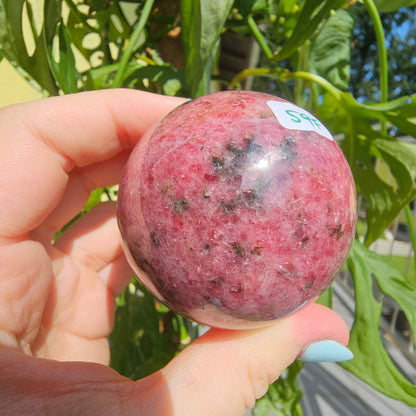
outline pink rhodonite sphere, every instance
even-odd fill
[[[356,226],[356,198],[353,177],[343,153],[322,124],[307,112],[283,100],[267,94],[244,91],[230,91],[206,95],[178,107],[165,117],[151,134],[141,140],[131,154],[120,183],[118,209],[119,221],[127,256],[139,279],[160,301],[176,312],[206,325],[228,328],[249,328],[265,325],[268,321],[283,317],[326,290],[345,261],[352,243]]]

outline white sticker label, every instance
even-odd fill
[[[288,129],[294,130],[313,131],[333,141],[333,137],[329,131],[317,118],[307,111],[291,103],[278,101],[269,100],[267,103],[282,126]]]

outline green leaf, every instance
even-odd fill
[[[88,47],[88,41],[86,41],[88,35],[96,36],[95,38],[99,37],[99,28],[88,24],[87,16],[82,13],[76,7],[75,11],[72,7],[69,12],[68,18],[66,26],[70,37],[73,44],[83,57],[90,62],[91,55],[101,49],[101,37],[99,41],[99,45],[94,45],[94,47]]]
[[[161,313],[156,307],[154,297],[134,279],[118,300],[118,306],[116,313],[114,329],[110,337],[111,347],[111,366],[121,374],[134,380],[144,377],[158,370],[168,363],[176,354],[180,348],[179,335],[175,330],[175,315],[171,312]]]
[[[286,59],[290,56],[303,44],[313,36],[315,32],[330,15],[332,10],[336,10],[342,7],[346,4],[346,0],[309,0],[302,3],[303,6],[292,35],[283,45],[276,56],[276,60],[281,60]]]
[[[379,255],[370,251],[364,246],[356,241],[353,246],[348,262],[354,281],[356,305],[354,325],[351,332],[349,346],[356,358],[340,365],[380,392],[394,399],[402,401],[412,406],[416,406],[416,386],[410,383],[394,365],[383,345],[379,330],[382,305],[373,295],[373,275],[381,291],[396,300],[402,308],[408,319],[414,334],[416,330],[416,290],[409,288],[405,278],[395,267]]]
[[[354,137],[353,144],[353,157],[351,161],[352,169],[356,178],[357,186],[367,201],[367,213],[368,229],[366,237],[366,246],[382,235],[383,230],[398,216],[403,207],[416,197],[416,144],[403,142],[384,135],[369,125],[376,119],[383,121],[393,121],[400,126],[403,131],[409,134],[416,135],[414,125],[409,116],[414,117],[412,111],[415,107],[414,100],[409,104],[404,104],[404,100],[398,100],[386,104],[370,106],[354,104],[354,108],[350,108],[351,118],[349,124],[351,133]],[[379,171],[374,160],[382,161],[388,168],[387,174]]]
[[[383,13],[387,13],[397,11],[399,8],[404,7],[411,7],[416,5],[416,0],[374,0],[374,2],[379,12]]]
[[[333,289],[331,285],[318,299],[316,302],[317,303],[329,307],[327,308],[332,308],[333,300]]]
[[[217,43],[219,36],[233,4],[233,0],[181,0],[181,16],[185,62],[185,66],[186,82],[189,96],[195,97],[207,66]]]
[[[69,38],[68,33],[60,17],[52,33],[44,33],[47,39],[48,51],[48,56],[50,67],[59,86],[65,94],[77,92],[79,90],[78,85],[78,81],[81,77],[76,68],[76,63],[74,54],[71,48],[71,42]],[[57,56],[55,57],[54,49],[57,48]]]
[[[111,87],[112,81],[120,65],[119,61],[118,63],[113,64],[100,66],[96,68],[90,69],[87,73],[87,79],[86,86],[88,90],[94,90],[107,88]],[[134,61],[128,63],[124,76],[123,80],[123,85],[125,84],[127,79],[137,72],[135,72],[143,68],[143,64],[138,61]]]
[[[137,61],[129,63],[126,69],[122,83],[123,87],[128,87],[160,93],[166,95],[179,95],[182,91],[184,83],[184,76],[183,72],[168,64],[162,65],[144,65]],[[119,63],[102,66],[88,71],[87,76],[87,81],[86,85],[89,90],[101,89],[110,87],[112,79],[117,71]]]
[[[407,203],[416,197],[416,144],[402,142],[384,134],[377,127],[377,123],[389,121],[399,126],[404,133],[416,135],[414,117],[416,106],[414,98],[405,97],[383,104],[359,104],[349,93],[338,92],[339,100],[325,93],[323,103],[318,114],[333,133],[342,133],[346,136],[342,142],[342,147],[351,167],[356,184],[358,193],[364,197],[366,204],[368,228],[366,238],[366,245],[370,245],[374,241],[381,236],[386,227],[393,221]],[[384,172],[379,169],[380,165],[385,167]]]
[[[183,72],[168,64],[164,65],[151,65],[140,67],[126,75],[123,85],[127,87],[129,86],[143,90],[147,90],[153,92],[162,93],[165,95],[176,95],[181,91],[184,84],[184,76]]]
[[[111,84],[111,77],[114,77],[115,72],[116,73],[119,66],[119,62],[114,64],[101,66],[89,70],[86,75],[87,80],[86,81],[86,90],[94,90],[108,88]],[[134,70],[139,67],[139,63],[134,66]]]
[[[44,37],[44,22],[39,29],[36,24],[30,2],[23,0],[0,0],[0,51],[9,61],[13,65],[18,69],[23,70],[45,90],[52,95],[57,95],[58,91],[48,63],[48,52]],[[32,37],[34,44],[34,51],[29,54],[23,34],[23,15],[25,11],[25,6],[28,14],[30,24],[28,36]],[[49,11],[55,8],[60,10],[60,4],[55,0],[45,0],[45,8],[49,7]]]
[[[370,245],[374,241],[381,236],[383,232],[398,215],[405,205],[415,198],[416,194],[416,145],[382,138],[371,138],[368,133],[366,142],[357,138],[355,145],[355,164],[353,170],[359,192],[366,198],[367,206],[367,216],[368,228],[366,238],[366,245]],[[389,171],[378,171],[377,166],[373,161],[378,159],[386,163]],[[390,174],[392,179],[388,182]]]
[[[267,0],[236,0],[234,4],[234,6],[238,11],[241,15],[246,16],[251,13],[261,12],[262,11],[266,11],[267,9],[268,3],[267,5]]]
[[[347,11],[343,10],[338,10],[330,16],[328,20],[312,41],[310,51],[309,61],[308,62],[310,71],[318,74],[324,77],[338,88],[346,90],[349,86],[350,72],[350,52],[351,36],[354,25],[354,21]]]
[[[415,138],[416,138],[416,94],[411,97],[403,97],[399,100],[397,100],[398,104],[394,108],[385,110],[385,116],[387,120],[395,126],[399,128],[402,133],[407,134]]]
[[[394,126],[398,127],[401,133],[407,134],[415,138],[416,138],[416,94],[409,96],[405,96],[383,103],[371,103],[369,104],[356,102],[350,95],[346,94],[343,97],[344,105],[346,109],[351,111],[355,118],[366,118],[372,120],[378,119],[379,121],[390,122]]]
[[[73,44],[86,60],[92,65],[91,59],[94,54],[100,52],[103,58],[103,64],[109,64],[113,62],[110,50],[110,44],[114,47],[121,48],[125,40],[129,38],[132,30],[126,19],[122,10],[118,2],[113,2],[105,6],[97,6],[92,15],[84,13],[82,9],[71,3],[71,5],[66,26]],[[95,66],[98,64],[94,62]]]

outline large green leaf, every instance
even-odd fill
[[[359,192],[365,197],[367,204],[367,215],[368,229],[366,237],[367,246],[380,237],[383,232],[397,216],[406,204],[416,197],[416,144],[405,143],[397,140],[392,140],[371,137],[369,132],[365,140],[356,137],[354,147],[354,162],[353,171]],[[375,162],[377,158],[385,162],[394,178],[389,182],[387,177],[378,171]],[[372,134],[376,137],[377,131]]]
[[[308,63],[310,71],[318,74],[324,77],[334,85],[339,88],[344,89],[348,89],[350,76],[350,52],[351,36],[354,25],[354,21],[347,11],[341,9],[337,11],[328,18],[328,20],[312,41]]]
[[[206,67],[219,38],[219,36],[233,4],[233,0],[181,0],[181,9],[182,35],[185,57],[185,67],[186,81],[188,92],[191,97],[195,97],[198,93],[198,89],[203,78]]]
[[[280,61],[289,57],[303,44],[312,37],[315,32],[330,15],[331,12],[344,6],[348,2],[345,0],[309,0],[302,2],[302,8],[292,35],[283,45],[281,49],[277,51],[276,59]]]
[[[408,285],[405,277],[390,263],[380,256],[359,243],[355,242],[349,257],[348,264],[354,280],[355,296],[356,302],[355,319],[350,338],[349,347],[355,355],[354,359],[348,362],[342,363],[343,367],[383,394],[406,403],[412,406],[416,406],[416,386],[410,383],[394,365],[383,345],[379,330],[382,305],[373,295],[373,275],[380,290],[395,300],[404,311],[414,334],[416,333],[416,290]]]
[[[406,204],[416,197],[416,143],[406,143],[391,137],[380,131],[380,123],[389,121],[399,126],[401,131],[412,136],[416,136],[416,130],[413,117],[416,112],[416,105],[415,100],[408,97],[382,104],[371,105],[358,103],[350,94],[339,92],[338,101],[332,96],[326,94],[319,115],[334,133],[342,133],[346,136],[341,145],[352,169],[358,193],[365,197],[368,227],[366,238],[366,245],[370,244],[382,234],[385,229],[397,216]],[[378,170],[378,165],[377,161],[385,163],[391,176],[391,180]]]
[[[86,60],[92,65],[91,58],[94,53],[101,52],[103,65],[112,63],[112,59],[110,50],[110,46],[121,48],[125,40],[129,38],[132,30],[126,19],[122,10],[118,2],[113,2],[105,6],[97,4],[94,11],[89,13],[84,13],[84,9],[72,4],[70,9],[66,26],[73,44]]]
[[[83,14],[78,8],[71,8],[69,11],[66,27],[69,33],[71,40],[73,44],[86,60],[90,61],[91,55],[100,49],[101,43],[101,37],[98,45],[94,45],[94,47],[89,47],[87,37],[88,35],[95,34],[95,40],[100,37],[99,32],[99,27],[91,24],[87,21],[88,16]]]
[[[3,56],[7,58],[12,65],[24,71],[32,78],[45,90],[53,96],[59,93],[49,66],[48,49],[45,41],[43,27],[37,27],[33,14],[31,3],[24,0],[0,0],[0,51]],[[34,51],[29,54],[25,41],[23,33],[23,15],[26,8],[29,17],[30,27],[28,28],[34,43]],[[45,7],[49,7],[49,11],[55,8],[60,8],[60,2],[45,0]]]
[[[416,197],[416,144],[403,142],[385,135],[377,129],[370,126],[376,120],[382,122],[389,121],[400,127],[402,132],[416,137],[416,130],[413,118],[416,111],[416,104],[414,97],[410,100],[401,99],[389,103],[372,106],[354,103],[349,104],[351,108],[350,130],[355,137],[354,146],[353,171],[357,174],[359,186],[364,190],[363,194],[368,203],[367,212],[368,230],[365,244],[369,244],[381,235],[384,230],[397,216],[403,208],[407,204]],[[374,159],[381,159],[388,167],[393,180],[389,181],[375,169]]]
[[[393,12],[397,10],[402,7],[411,7],[416,5],[416,0],[374,0],[374,2],[378,10],[383,13]]]

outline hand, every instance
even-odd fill
[[[309,305],[268,328],[246,331],[230,331],[213,329],[190,345],[162,370],[136,383],[126,379],[107,367],[109,356],[107,337],[112,329],[116,297],[125,287],[133,275],[122,253],[114,203],[100,204],[67,230],[55,243],[51,243],[55,233],[81,210],[93,189],[116,184],[130,150],[150,127],[183,100],[130,90],[107,90],[46,99],[8,107],[0,110],[0,265],[0,404],[12,414],[24,414],[29,411],[32,415],[65,414],[129,415],[133,414],[174,416],[197,415],[242,415],[293,360],[300,355],[306,345],[318,340],[331,339],[344,346],[348,340],[348,330],[344,322],[333,311],[318,305]]]

